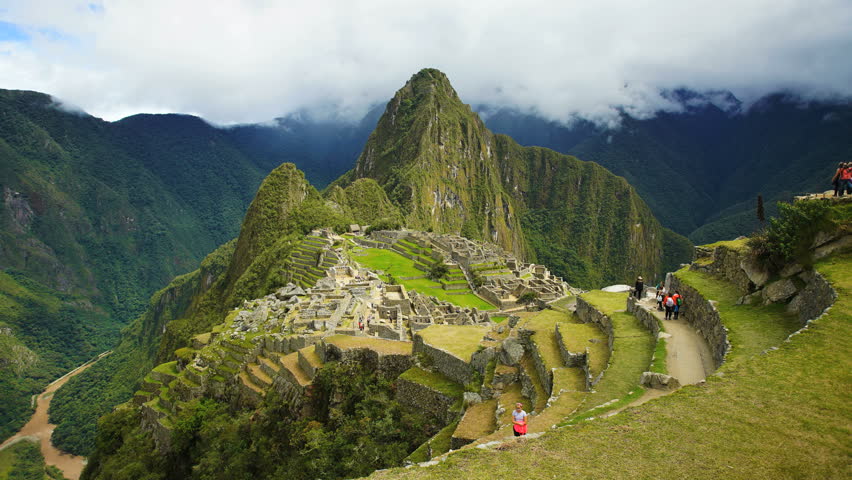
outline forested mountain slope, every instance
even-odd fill
[[[675,91],[668,95],[684,109],[677,113],[661,112],[651,118],[639,120],[623,113],[620,127],[608,130],[582,121],[567,126],[507,109],[480,108],[488,113],[485,124],[496,132],[508,134],[523,145],[539,145],[595,162],[626,178],[648,204],[662,224],[698,243],[750,233],[759,225],[754,211],[758,194],[762,195],[768,208],[773,214],[775,201],[790,200],[794,194],[831,189],[829,181],[838,162],[848,161],[852,152],[852,107],[847,103],[807,103],[788,95],[778,94],[767,96],[746,109],[731,95],[724,96],[724,102],[688,91]]]

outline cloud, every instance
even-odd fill
[[[447,73],[464,102],[510,106],[562,121],[578,116],[598,122],[611,122],[620,108],[641,117],[680,107],[660,92],[683,88],[712,91],[729,90],[745,101],[782,89],[811,98],[852,97],[852,28],[852,3],[847,0],[720,0],[674,1],[628,0],[591,2],[574,0],[511,2],[498,0],[440,1],[412,4],[398,0],[290,2],[267,0],[183,0],[71,2],[64,0],[8,0],[0,16],[19,37],[0,39],[0,87],[42,90],[110,120],[136,112],[192,112],[218,124],[261,121],[301,110],[356,119],[372,104],[386,101],[419,68],[436,67]]]

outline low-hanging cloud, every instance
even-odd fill
[[[386,101],[414,73],[424,67],[436,67],[447,73],[464,102],[515,107],[561,121],[578,116],[598,122],[612,122],[620,108],[640,117],[680,107],[659,92],[684,87],[697,90],[730,90],[745,101],[782,89],[810,98],[849,98],[852,94],[852,2],[847,0],[581,1],[434,1],[429,2],[365,1],[276,2],[271,0],[169,0],[78,2],[63,0],[9,0],[0,12],[0,21],[13,23],[27,32],[29,39],[0,42],[0,87],[45,91],[109,120],[139,112],[190,112],[220,124],[261,121],[299,110],[357,118],[372,104]]]

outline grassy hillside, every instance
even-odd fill
[[[686,387],[674,393],[606,419],[594,419],[569,427],[561,428],[538,439],[508,443],[494,450],[473,449],[450,456],[448,460],[434,467],[378,472],[370,478],[508,478],[518,476],[533,478],[833,478],[849,478],[850,436],[848,425],[852,415],[846,387],[852,380],[852,362],[849,357],[851,328],[852,254],[847,253],[817,262],[816,269],[830,281],[838,294],[837,303],[822,317],[788,342],[782,341],[795,327],[774,307],[742,306],[735,304],[740,293],[715,277],[687,272],[677,274],[707,298],[715,300],[735,346],[719,372],[702,385]]]

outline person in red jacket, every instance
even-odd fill
[[[683,301],[681,296],[677,289],[672,297],[674,301],[673,311],[675,321],[679,318],[680,309],[682,305]]]
[[[665,320],[671,320],[672,316],[676,302],[673,296],[674,295],[666,294],[663,300],[663,304],[665,309]]]
[[[841,171],[839,175],[840,190],[839,195],[841,197],[846,193],[852,194],[852,163],[846,163],[846,166]]]

